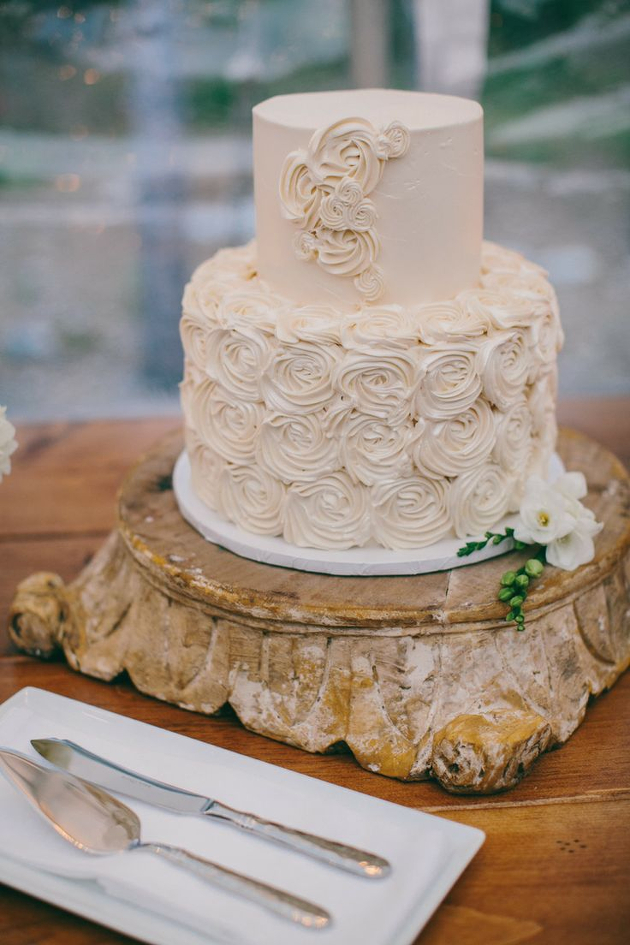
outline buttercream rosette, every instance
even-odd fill
[[[222,252],[196,270],[184,296],[181,334],[187,360],[182,395],[194,490],[207,505],[249,532],[278,536],[303,547],[341,549],[372,544],[394,549],[421,548],[449,535],[462,538],[491,529],[519,503],[527,476],[545,472],[555,445],[556,357],[562,338],[556,299],[543,271],[516,253],[485,243],[479,285],[446,300],[411,307],[368,305],[300,304],[276,294],[256,273],[255,243]],[[297,170],[290,186],[303,213],[321,215],[322,195],[305,172]],[[357,197],[352,182],[363,184],[374,174],[360,147],[353,155],[353,175],[338,178],[343,200]],[[341,208],[331,199],[322,213],[325,220],[341,219]]]

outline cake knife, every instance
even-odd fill
[[[102,789],[70,774],[40,765],[22,753],[0,747],[0,771],[7,779],[51,825],[63,838],[85,853],[99,856],[146,851],[162,857],[199,878],[233,895],[242,897],[288,920],[312,930],[324,929],[331,920],[330,914],[320,907],[291,893],[235,871],[206,859],[185,849],[158,842],[141,841],[141,820],[134,811]]]
[[[331,840],[264,819],[255,814],[240,811],[209,797],[199,795],[166,783],[155,780],[118,765],[66,739],[31,739],[31,744],[40,755],[57,767],[99,786],[176,813],[213,817],[250,832],[257,836],[283,845],[293,850],[354,874],[370,878],[382,878],[390,872],[390,864],[380,856]]]

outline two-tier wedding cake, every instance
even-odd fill
[[[543,270],[516,253],[483,240],[483,130],[481,106],[460,98],[390,90],[362,90],[280,96],[254,108],[254,170],[257,240],[243,247],[222,250],[197,269],[185,291],[181,329],[186,361],[182,395],[192,487],[205,506],[250,534],[276,536],[302,548],[335,549],[370,546],[397,550],[423,548],[445,538],[479,535],[519,508],[525,481],[533,474],[545,475],[555,444],[556,358],[562,339],[556,298]]]

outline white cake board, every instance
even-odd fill
[[[205,539],[221,546],[236,554],[262,563],[305,571],[347,576],[412,575],[447,570],[479,562],[509,552],[513,547],[513,541],[508,539],[498,545],[489,544],[483,549],[465,557],[457,557],[457,551],[469,540],[479,540],[482,536],[470,536],[464,539],[452,538],[443,539],[425,548],[395,551],[376,546],[370,546],[345,550],[322,550],[299,547],[279,537],[250,534],[210,509],[197,497],[192,487],[189,457],[184,449],[177,460],[173,472],[173,489],[181,514]],[[554,453],[550,463],[549,481],[553,481],[565,470],[560,457]],[[501,532],[517,523],[518,515],[509,515],[491,530]]]

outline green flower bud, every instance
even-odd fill
[[[517,616],[517,612],[513,611],[515,610],[510,610],[505,619],[507,623],[508,622],[511,622],[515,620]]]
[[[512,609],[520,609],[524,601],[524,597],[519,595],[518,595],[511,598],[509,602]]]
[[[496,545],[500,544],[503,540],[504,536],[500,535],[495,535],[492,539],[493,544]]]
[[[516,578],[515,583],[519,588],[524,589],[528,587],[529,583],[529,577],[525,574],[519,574]]]
[[[528,576],[532,578],[538,577],[542,572],[544,568],[542,562],[537,559],[529,559],[525,565],[525,571]]]
[[[516,550],[521,550],[525,548],[526,547],[526,543],[519,540],[515,540],[514,545]]]
[[[511,600],[513,593],[513,587],[502,587],[498,594],[498,598],[500,601],[507,602]]]
[[[507,571],[502,575],[501,580],[501,584],[504,586],[509,586],[513,585],[517,576],[515,571]]]

